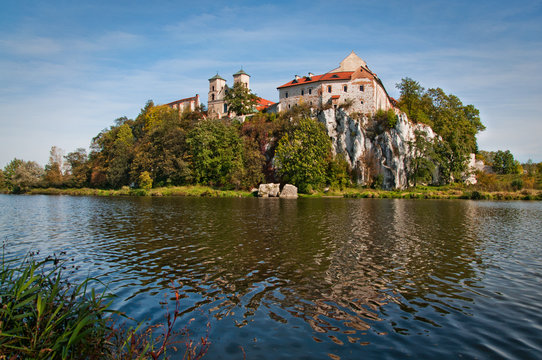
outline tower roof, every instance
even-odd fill
[[[249,75],[242,69],[239,70],[239,71],[234,74],[233,75],[233,76],[246,75],[250,77],[250,75]]]
[[[223,79],[218,73],[216,75],[209,79],[209,81],[217,80],[218,79],[226,81],[227,80]]]

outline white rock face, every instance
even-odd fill
[[[408,175],[407,171],[410,160],[413,156],[409,143],[415,140],[415,131],[423,132],[427,140],[432,140],[437,136],[429,126],[422,124],[415,124],[409,121],[404,113],[398,113],[398,121],[396,127],[377,135],[369,132],[366,127],[369,120],[366,116],[358,120],[350,117],[342,110],[327,109],[318,114],[318,120],[324,124],[332,141],[334,154],[344,154],[346,159],[350,163],[359,183],[365,185],[373,175],[380,174],[384,177],[382,186],[386,189],[406,188]]]

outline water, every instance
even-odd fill
[[[421,200],[323,199],[280,200],[274,199],[140,198],[0,195],[0,235],[7,244],[8,257],[20,256],[31,250],[39,250],[41,256],[66,251],[64,257],[77,268],[72,277],[100,276],[118,296],[114,306],[136,318],[154,323],[162,321],[164,312],[159,303],[172,296],[170,288],[172,280],[182,282],[182,323],[189,323],[195,337],[208,335],[212,344],[207,359],[243,359],[243,349],[248,359],[348,359],[371,358],[386,359],[423,358],[542,359],[542,202],[490,202]]]

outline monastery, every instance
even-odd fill
[[[309,72],[307,76],[302,77],[295,75],[294,79],[278,87],[279,95],[279,102],[275,103],[259,97],[255,111],[265,111],[276,112],[286,110],[298,104],[307,104],[312,107],[319,108],[330,106],[336,108],[343,104],[349,104],[352,111],[368,114],[373,114],[380,109],[385,110],[394,108],[396,101],[388,95],[381,81],[376,74],[369,69],[365,61],[352,51],[348,56],[341,61],[339,67],[335,68],[324,74],[316,75]],[[227,89],[226,80],[218,74],[209,79],[209,87],[207,108],[209,117],[220,118],[228,115],[228,108],[224,99]],[[200,105],[199,94],[193,97],[179,100],[166,104],[180,111],[187,109],[193,110]],[[233,84],[240,83],[250,90],[250,76],[242,69],[233,75]]]

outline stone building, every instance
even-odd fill
[[[200,99],[198,94],[197,93],[194,97],[186,98],[174,101],[167,104],[166,105],[174,109],[178,109],[179,112],[183,112],[184,110],[188,109],[193,112],[196,108],[200,106]]]
[[[278,111],[286,110],[297,104],[306,104],[312,107],[322,107],[330,106],[336,108],[344,103],[352,102],[349,111],[355,111],[367,114],[373,114],[380,109],[387,110],[393,107],[393,99],[389,97],[381,81],[376,74],[371,71],[363,60],[353,52],[340,62],[340,66],[322,75],[315,75],[309,72],[307,76],[300,77],[296,75],[294,79],[278,87],[279,93]]]
[[[209,79],[208,108],[208,117],[221,118],[228,114],[228,108],[225,99],[226,92],[228,88],[226,84],[226,80],[224,79],[217,73],[216,75]],[[243,84],[248,89],[250,89],[250,75],[241,69],[241,70],[234,74],[233,75],[234,84],[239,83]],[[270,101],[259,97],[255,111],[261,111],[274,103]]]

